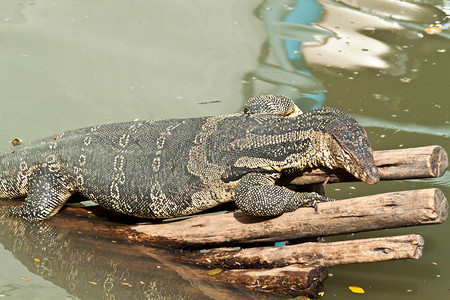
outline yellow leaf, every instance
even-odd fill
[[[206,261],[209,263],[211,263],[211,260],[207,258],[206,257]]]
[[[211,276],[221,273],[223,270],[219,268],[214,269],[210,270],[207,272],[209,276]]]
[[[10,141],[11,142],[13,146],[17,146],[21,144],[22,144],[23,141],[21,139],[15,138],[17,139],[12,139],[14,140]]]
[[[363,288],[356,286],[349,286],[348,288],[354,293],[362,294],[366,292],[363,289]]]
[[[438,265],[438,263],[434,262],[431,263],[434,265]]]
[[[20,278],[23,280],[31,280],[31,278],[25,277],[24,276]]]
[[[126,282],[122,282],[122,286],[123,285],[127,286],[132,287],[132,285]]]
[[[33,259],[37,262],[40,262],[40,259],[36,258]]]
[[[426,27],[424,31],[428,34],[436,34],[441,32],[442,31],[440,27],[436,26],[431,26],[427,28]]]
[[[90,284],[97,285],[97,283],[92,281],[89,281]]]

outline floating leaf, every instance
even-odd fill
[[[356,286],[349,286],[348,288],[354,293],[363,294],[365,293],[364,289],[360,287]]]
[[[434,265],[438,265],[438,263],[434,262],[431,263]]]
[[[436,26],[431,26],[427,28],[426,27],[424,31],[428,34],[437,34],[441,32],[442,31],[440,27]]]
[[[23,277],[20,278],[23,280],[33,280],[31,278],[23,276]]]
[[[223,270],[221,268],[217,268],[215,269],[210,270],[206,273],[210,276],[216,275],[222,272]]]
[[[20,139],[16,138],[14,139],[11,141],[10,141],[14,147],[19,145],[22,144],[23,141]]]
[[[89,281],[90,284],[97,285],[97,283],[92,281]]]
[[[40,259],[36,258],[33,259],[37,262],[40,262]]]
[[[211,263],[211,260],[208,258],[204,259],[209,263]]]
[[[122,282],[122,286],[123,285],[127,286],[132,287],[132,285],[126,282]]]

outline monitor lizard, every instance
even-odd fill
[[[137,121],[96,126],[64,132],[50,137],[22,144],[0,154],[0,198],[26,197],[24,203],[11,209],[10,215],[32,221],[46,219],[56,214],[70,196],[76,192],[106,208],[137,217],[168,218],[196,213],[225,202],[234,201],[239,209],[253,216],[276,216],[303,206],[316,206],[318,202],[332,200],[318,194],[297,192],[276,184],[282,174],[311,167],[343,168],[366,183],[376,183],[380,178],[375,166],[370,142],[365,131],[350,115],[333,108],[321,108],[302,113],[289,98],[279,95],[262,95],[248,100],[242,113],[218,116],[150,121]]]

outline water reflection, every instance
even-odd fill
[[[414,123],[405,123],[395,122],[373,117],[365,116],[357,114],[353,114],[353,116],[359,123],[365,127],[377,127],[387,129],[393,129],[398,131],[400,130],[406,132],[418,133],[436,136],[446,137],[450,137],[450,126],[430,126],[422,125]]]
[[[407,56],[405,49],[395,46],[395,43],[387,43],[376,33],[382,31],[389,31],[392,36],[400,35],[408,28],[414,30],[408,37],[417,39],[423,37],[424,30],[428,25],[443,22],[446,14],[438,8],[423,4],[414,4],[402,1],[346,1],[334,2],[323,0],[318,0],[327,12],[317,25],[335,32],[335,37],[328,39],[326,43],[319,46],[312,46],[305,48],[305,56],[309,63],[340,69],[358,70],[360,68],[373,68],[384,71],[392,75],[408,75],[408,65],[413,58]],[[410,22],[427,24],[420,26]]]
[[[134,246],[127,242],[101,237],[97,228],[101,228],[102,224],[84,221],[74,218],[69,219],[61,215],[48,221],[30,223],[23,220],[10,219],[0,216],[0,243],[33,273],[37,274],[63,288],[72,295],[81,299],[224,299],[252,298],[257,296],[248,291],[236,290],[220,284],[213,284],[205,280],[207,271],[175,262],[170,253],[165,250],[139,246]],[[4,199],[1,204],[1,215],[5,214],[7,203]]]
[[[321,44],[327,38],[333,35],[332,32],[310,25],[322,17],[322,7],[314,0],[292,1],[284,1],[268,0],[256,11],[263,20],[268,37],[268,41],[263,49],[259,66],[252,73],[256,78],[275,85],[272,90],[265,92],[273,94],[282,94],[290,97],[304,110],[321,107],[325,99],[323,92],[324,87],[318,79],[312,75],[306,66],[302,52],[302,46],[308,43]]]
[[[322,106],[325,100],[324,88],[321,82],[310,72],[309,68],[322,71],[339,73],[343,71],[357,73],[361,70],[375,70],[380,74],[403,77],[405,82],[417,78],[420,66],[418,60],[408,52],[408,46],[402,46],[397,43],[401,40],[405,45],[409,41],[423,38],[427,27],[433,25],[445,27],[446,13],[442,10],[429,4],[390,0],[378,1],[359,0],[355,1],[301,0],[282,1],[268,0],[256,11],[263,21],[269,39],[263,48],[259,66],[250,74],[261,80],[274,85],[268,93],[279,93],[289,96],[304,110]],[[444,37],[448,34],[443,30],[439,35]]]
[[[398,20],[416,23],[430,23],[430,24],[443,22],[446,17],[446,13],[436,7],[425,2],[431,2],[436,5],[444,1],[414,1],[384,0],[373,1],[369,0],[341,0],[338,2],[362,12],[394,20]]]

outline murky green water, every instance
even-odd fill
[[[426,1],[364,0],[335,2],[326,0],[270,1],[135,0],[127,1],[20,1],[2,0],[0,4],[0,89],[1,117],[0,148],[10,147],[9,141],[15,138],[31,140],[65,130],[97,124],[142,119],[203,116],[238,112],[248,97],[265,93],[281,93],[292,97],[303,110],[326,105],[352,113],[366,127],[375,150],[440,144],[450,152],[449,81],[450,30],[445,16],[450,10],[449,1],[430,0]],[[192,281],[175,267],[147,257],[128,260],[125,255],[109,255],[110,241],[85,241],[74,233],[25,224],[3,222],[0,239],[0,295],[10,299],[65,299],[134,298],[203,298],[244,297],[238,291]],[[365,299],[441,299],[450,298],[450,222],[441,225],[390,230],[360,234],[355,237],[372,237],[411,233],[423,234],[426,244],[421,260],[342,266],[329,269],[333,276],[326,281],[325,299],[351,299],[362,296],[350,293],[348,285],[357,285],[365,288]],[[338,199],[397,190],[438,187],[450,198],[450,172],[438,179],[383,182],[371,187],[360,183],[327,186],[327,195]],[[427,34],[424,29],[432,25],[442,28],[440,34]],[[132,271],[138,267],[154,270],[135,276]]]

